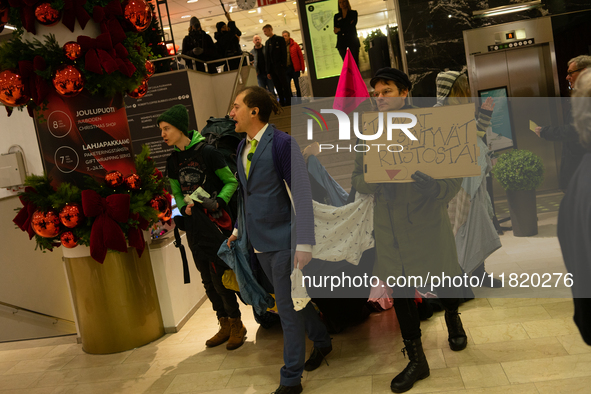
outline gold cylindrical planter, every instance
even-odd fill
[[[121,352],[148,344],[164,335],[164,329],[148,247],[139,258],[135,248],[129,248],[127,253],[108,252],[104,263],[100,264],[89,256],[89,248],[78,246],[72,250],[64,250],[65,263],[83,348],[89,354],[105,354]]]

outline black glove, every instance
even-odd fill
[[[428,175],[423,173],[417,170],[411,177],[415,182],[413,185],[414,189],[427,197],[434,198],[438,196],[440,192],[440,186],[438,182],[433,178]]]
[[[204,208],[208,210],[210,213],[217,210],[217,200],[214,198],[202,198],[203,202],[201,204]]]
[[[221,218],[223,215],[223,211],[221,210],[217,210],[215,211],[209,211],[210,214],[212,218],[217,219]]]

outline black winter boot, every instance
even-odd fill
[[[448,331],[448,338],[450,349],[454,351],[459,351],[465,349],[467,345],[467,337],[460,318],[457,308],[454,310],[446,310],[445,314],[445,318],[446,324]]]
[[[411,389],[416,381],[427,378],[430,374],[429,366],[427,360],[423,351],[421,339],[419,338],[414,340],[404,340],[405,348],[402,349],[403,354],[407,353],[410,361],[403,371],[396,376],[391,382],[391,390],[395,393],[402,393]]]

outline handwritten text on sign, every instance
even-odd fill
[[[418,140],[413,142],[402,130],[393,130],[393,139],[389,141],[385,132],[378,140],[367,141],[369,149],[364,154],[365,181],[369,183],[398,182],[412,182],[411,176],[417,169],[437,179],[467,177],[479,175],[481,170],[477,162],[479,151],[477,144],[476,123],[474,118],[475,108],[473,104],[416,109],[402,109],[397,111],[415,115],[417,122],[415,126],[409,129]],[[384,125],[385,113],[371,112],[363,114],[364,134],[373,135],[379,133],[380,124]],[[409,118],[394,119],[392,123],[411,123]],[[387,147],[393,144],[399,144],[396,149],[375,149],[381,145]]]

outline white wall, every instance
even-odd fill
[[[188,284],[184,284],[183,270],[180,250],[173,245],[174,237],[163,238],[153,241],[150,247],[150,254],[159,301],[164,325],[166,332],[177,332],[187,321],[206,298],[205,291],[200,274],[195,265],[185,233],[181,237],[187,257],[191,282]]]
[[[2,189],[0,193],[0,270],[0,301],[68,320],[74,320],[65,274],[63,267],[61,250],[43,253],[35,250],[35,242],[28,239],[28,235],[16,227],[12,220],[16,214],[15,209],[22,206],[16,194]],[[4,108],[0,108],[0,153],[6,153],[11,145],[18,144],[23,148],[29,172],[42,175],[43,169],[33,122],[26,111],[22,112],[15,110],[9,118]],[[1,323],[11,316],[5,313],[0,323],[0,333],[7,326]],[[21,320],[20,311],[13,319]],[[49,326],[53,322],[47,318]]]

